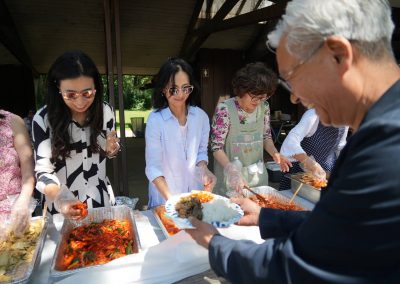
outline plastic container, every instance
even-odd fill
[[[125,196],[117,196],[116,198],[115,196],[116,205],[125,205],[130,208],[130,209],[135,210],[137,204],[139,200],[139,198],[132,198]]]
[[[234,161],[233,159],[232,164],[236,165],[234,166],[237,167],[238,170],[241,171],[243,167],[243,165],[239,158],[238,157],[234,157]]]

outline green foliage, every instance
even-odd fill
[[[122,80],[122,84],[124,103],[124,108],[127,110],[147,110],[151,108],[151,101],[152,89],[148,88],[152,80],[152,76],[127,75],[123,75]],[[119,102],[118,95],[118,88],[117,81],[118,80],[114,79],[115,99],[115,103],[117,109]],[[108,99],[108,81],[106,76],[102,76],[103,83],[105,87],[105,95]]]

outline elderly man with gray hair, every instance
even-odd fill
[[[234,283],[400,283],[400,70],[395,61],[391,46],[391,38],[394,27],[391,18],[391,8],[386,0],[294,0],[288,3],[285,13],[274,31],[269,34],[269,44],[275,47],[281,80],[301,103],[308,107],[314,107],[324,125],[340,126],[349,125],[355,132],[341,153],[331,174],[327,188],[312,212],[287,212],[259,207],[245,199],[234,199],[245,210],[245,216],[239,221],[239,225],[259,225],[261,236],[269,239],[260,245],[247,241],[236,241],[221,236],[215,228],[198,220],[192,220],[197,229],[187,232],[201,245],[209,249],[209,258],[211,266],[216,272]]]

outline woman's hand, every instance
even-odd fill
[[[30,200],[30,196],[27,196],[20,194],[13,205],[11,211],[11,228],[16,236],[19,236],[23,234],[28,227],[29,226],[31,214],[29,206]]]
[[[53,203],[56,210],[62,214],[67,219],[69,219],[78,220],[83,218],[81,209],[79,209],[81,203],[66,186],[62,186],[61,189],[56,195]]]
[[[304,172],[309,173],[310,173],[316,178],[319,180],[324,181],[326,181],[326,173],[319,163],[315,161],[315,160],[312,156],[308,156],[307,158],[300,163],[300,167],[302,168]]]
[[[289,159],[282,155],[278,152],[277,152],[272,155],[274,156],[272,156],[275,162],[275,163],[279,164],[282,172],[288,172],[290,168],[291,166],[292,168],[292,164],[289,160]]]
[[[108,157],[113,157],[117,154],[120,149],[120,145],[119,143],[120,139],[117,137],[117,133],[114,129],[114,131],[112,131],[107,135],[106,144],[106,153]]]
[[[226,178],[229,187],[236,191],[236,192],[241,193],[244,187],[247,183],[242,174],[240,170],[234,164],[230,162],[225,166],[224,170],[224,174]]]
[[[261,209],[262,208],[248,198],[238,197],[234,197],[236,198],[231,198],[231,201],[237,204],[241,207],[244,212],[244,216],[237,222],[238,225],[249,226],[258,226],[259,222],[259,217]]]
[[[206,164],[200,164],[196,166],[195,170],[195,174],[198,181],[203,184],[204,188],[204,190],[211,192],[215,185],[217,181],[217,179],[215,175],[208,169]]]

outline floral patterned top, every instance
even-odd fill
[[[211,151],[213,152],[224,149],[226,138],[229,132],[230,126],[230,119],[227,106],[225,102],[220,102],[217,106],[212,120],[210,141],[211,145]],[[263,140],[271,139],[270,118],[270,110],[269,105],[267,101],[265,101],[264,127]],[[239,103],[236,97],[234,101],[238,112],[240,124],[246,124],[250,122],[249,120],[250,114],[246,112],[240,107]]]
[[[5,117],[0,119],[0,212],[10,211],[12,203],[7,199],[7,195],[12,195],[20,193],[21,189],[21,182],[22,178],[21,174],[18,154],[14,147],[14,139],[13,132],[11,126],[11,121],[13,114],[4,110],[0,110],[0,114]]]

